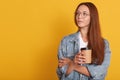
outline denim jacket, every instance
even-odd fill
[[[101,65],[91,64],[86,64],[82,66],[85,66],[87,68],[90,74],[90,77],[87,76],[83,74],[78,73],[77,71],[73,71],[67,76],[65,76],[67,68],[67,65],[66,65],[61,68],[57,68],[57,72],[59,80],[104,80],[110,63],[110,58],[111,52],[110,50],[108,41],[105,39],[104,38],[105,48],[105,55],[103,63]],[[80,47],[79,41],[79,37],[78,37],[80,32],[76,32],[78,33],[74,33],[64,37],[61,42],[59,47],[58,54],[58,59],[60,59],[64,57],[66,57],[72,59],[73,59],[75,55],[79,52],[79,45]],[[80,76],[81,74],[82,76],[82,77]]]

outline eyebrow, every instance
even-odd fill
[[[82,11],[85,12],[90,13],[87,11]]]
[[[78,11],[75,12],[80,12],[81,14],[81,11],[76,10]],[[88,13],[90,12],[84,11],[83,12]]]

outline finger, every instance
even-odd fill
[[[62,67],[62,64],[60,63],[59,62],[58,67]]]
[[[60,62],[62,62],[62,60],[57,61]]]
[[[61,67],[65,65],[65,63],[59,63],[57,64]]]
[[[78,61],[78,64],[85,64],[85,61],[86,60],[82,59]]]
[[[61,63],[65,62],[61,59],[61,60],[58,61]]]
[[[62,66],[63,65],[67,64],[67,61],[65,60],[59,60],[59,62]]]
[[[81,55],[78,54],[74,56],[76,57],[74,58],[77,58]]]
[[[79,55],[82,53],[80,52],[78,53],[76,54]]]
[[[74,61],[74,63],[78,64],[79,60],[80,62],[79,58],[75,58]]]
[[[84,55],[85,53],[85,51],[83,51],[82,50],[81,55]]]
[[[84,54],[84,52],[80,52],[82,53],[79,55],[83,56]]]
[[[78,55],[80,56],[76,56],[76,58],[85,59],[85,56],[84,56]]]
[[[86,62],[86,59],[80,59],[77,61],[82,62]]]
[[[74,60],[74,64],[75,63],[79,64],[84,62],[85,64],[86,60],[82,58],[77,58]]]
[[[85,64],[85,62],[81,61],[83,62],[78,62],[78,64]]]

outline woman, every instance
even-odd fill
[[[104,80],[108,69],[108,67],[110,63],[110,58],[111,52],[109,46],[109,44],[107,40],[102,38],[100,29],[99,18],[97,9],[93,3],[89,2],[84,2],[80,4],[79,4],[77,8],[76,7],[75,16],[75,22],[78,28],[78,30],[77,32],[67,36],[62,39],[59,49],[58,58],[58,65],[57,72],[59,79],[60,80]],[[83,55],[81,55],[85,53],[80,50],[80,49],[84,47],[88,47],[88,48],[92,49],[92,56],[91,60],[92,60],[90,64],[87,64],[86,62],[87,58]]]

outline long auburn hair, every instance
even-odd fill
[[[94,63],[98,65],[102,64],[102,63],[104,59],[104,46],[105,48],[103,37],[102,39],[101,33],[99,19],[98,11],[96,7],[93,3],[89,2],[82,2],[84,3],[80,3],[76,9],[75,14],[76,12],[81,5],[83,5],[87,6],[90,12],[90,22],[87,37],[88,35],[88,48],[91,48],[92,50],[92,63]],[[78,26],[76,20],[76,13],[74,17],[76,25]]]

